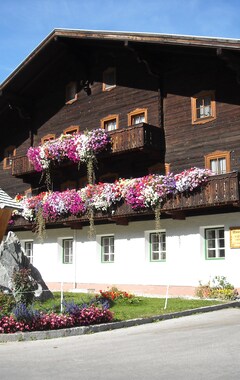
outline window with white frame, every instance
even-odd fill
[[[117,115],[110,115],[102,119],[101,120],[101,128],[105,130],[106,131],[112,131],[118,129],[119,120],[119,116]]]
[[[28,258],[31,264],[33,263],[33,241],[25,241],[24,244],[24,252],[25,254]]]
[[[201,91],[201,92],[195,95],[191,98],[192,112],[192,124],[202,124],[213,120],[216,119],[216,108],[215,95],[214,91]]]
[[[205,157],[205,167],[209,169],[215,174],[224,174],[228,172],[230,172],[231,168],[230,159],[230,151],[216,151],[216,152],[208,154]]]
[[[154,233],[150,233],[149,239],[150,245],[150,261],[165,261],[166,259],[166,233],[164,232],[156,232]]]
[[[128,114],[128,126],[130,126],[142,123],[147,123],[147,109],[141,109],[139,108],[129,113]]]
[[[103,236],[101,239],[101,261],[104,262],[114,262],[114,236]]]
[[[66,264],[72,264],[73,260],[73,239],[63,239],[62,243],[63,253],[63,263]]]
[[[206,255],[206,259],[224,259],[225,257],[225,244],[224,231],[224,227],[218,227],[216,228],[209,228],[205,229],[205,237]]]

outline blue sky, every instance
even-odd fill
[[[220,37],[231,38],[240,38],[240,0],[210,0],[206,1],[200,0],[0,0],[0,84],[4,81],[7,77],[27,56],[54,28],[61,28],[95,30],[146,32]]]

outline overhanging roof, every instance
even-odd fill
[[[153,33],[120,32],[108,31],[94,31],[70,29],[54,29],[33,51],[6,79],[0,86],[0,91],[3,91],[8,85],[27,65],[31,64],[32,60],[45,48],[53,42],[64,38],[102,41],[107,41],[128,43],[153,44],[174,46],[210,48],[215,49],[220,48],[230,50],[240,50],[240,39],[229,39],[213,37],[204,37],[180,35],[161,34]]]

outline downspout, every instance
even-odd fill
[[[77,287],[77,256],[76,258],[77,250],[77,231],[75,228],[73,231],[73,258],[74,272],[74,276],[73,289],[76,289]]]

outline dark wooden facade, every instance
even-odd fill
[[[2,137],[0,147],[0,183],[2,188],[12,196],[31,187],[39,191],[44,190],[44,183],[39,183],[40,175],[35,173],[27,161],[26,154],[28,147],[40,144],[42,138],[49,134],[55,134],[57,138],[69,126],[79,126],[80,130],[100,128],[102,118],[117,114],[119,118],[119,130],[111,132],[113,143],[113,152],[99,156],[97,180],[106,175],[121,177],[137,177],[145,175],[152,171],[163,172],[165,163],[170,164],[170,169],[175,173],[194,166],[201,167],[205,165],[204,156],[215,151],[230,151],[231,171],[240,171],[240,135],[239,131],[240,111],[239,71],[240,67],[240,42],[226,40],[154,35],[86,32],[55,30],[1,86],[0,109],[0,123],[2,130]],[[200,92],[208,90],[215,91],[216,111],[216,119],[203,124],[192,125],[191,97]],[[76,164],[56,169],[54,186],[57,191],[63,182],[69,180],[76,180],[78,187],[86,174],[85,168],[78,171]],[[179,207],[179,201],[164,206],[167,215],[171,210],[202,208],[209,209],[211,202],[214,207],[224,204],[213,201],[202,202],[200,198],[192,204]],[[116,87],[109,91],[103,91],[103,72],[109,67],[116,67]],[[133,126],[128,126],[128,114],[138,108],[147,110],[147,123]],[[66,85],[73,80],[78,85],[76,101],[66,105],[65,98]],[[3,170],[4,150],[11,145],[16,146],[16,153],[11,168]],[[236,195],[232,198],[227,192],[225,205],[235,204],[239,202],[238,175],[234,179]],[[225,188],[223,182],[219,177],[216,181]],[[91,90],[91,95],[87,94],[86,88]]]

